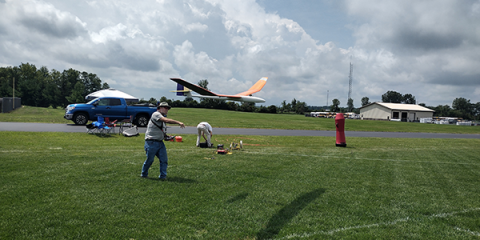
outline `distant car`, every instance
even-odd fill
[[[132,115],[134,123],[135,124],[140,127],[146,127],[151,116],[157,110],[155,106],[151,104],[139,104],[128,106],[124,98],[103,97],[97,98],[87,103],[83,103],[71,104],[66,107],[64,118],[68,120],[72,120],[76,125],[86,125],[89,120],[96,121],[98,116],[109,117],[111,121],[129,119]]]

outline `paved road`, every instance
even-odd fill
[[[225,135],[254,135],[277,136],[324,136],[335,137],[335,131],[298,130],[261,129],[220,128],[214,128],[214,134]],[[79,126],[72,124],[59,124],[37,123],[0,122],[0,131],[13,131],[36,132],[86,132],[85,126]],[[480,134],[455,134],[433,133],[409,133],[387,132],[374,132],[346,131],[345,133],[346,137],[370,137],[393,138],[455,138],[480,139]],[[177,126],[168,127],[168,132],[170,135],[193,134],[197,134],[196,127],[186,127],[184,130]],[[146,128],[139,128],[139,133],[145,133]]]

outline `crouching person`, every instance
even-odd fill
[[[202,122],[197,125],[197,133],[198,131],[196,146],[199,147],[200,145],[200,140],[202,136],[206,141],[208,147],[212,147],[213,145],[211,142],[211,138],[213,135],[213,130],[211,126],[208,122]]]

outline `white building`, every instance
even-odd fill
[[[423,107],[419,105],[411,104],[387,103],[375,102],[364,106],[360,108],[360,118],[370,120],[386,120],[409,121],[418,121],[422,118],[432,118],[433,116],[434,110]]]

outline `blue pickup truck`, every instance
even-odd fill
[[[132,115],[136,125],[140,127],[146,127],[153,112],[157,110],[155,106],[151,104],[141,105],[143,104],[128,105],[124,98],[106,97],[100,97],[102,98],[97,98],[87,103],[77,104],[71,104],[66,107],[64,118],[68,120],[72,120],[76,125],[85,125],[89,120],[96,121],[98,116],[109,117],[111,121],[116,119],[120,121],[125,119],[129,119]]]

